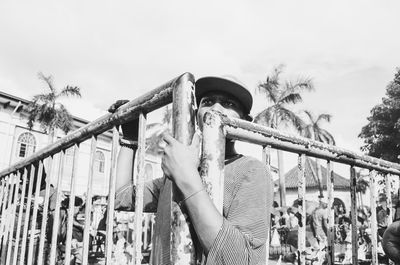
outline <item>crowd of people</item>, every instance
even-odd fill
[[[328,214],[327,201],[321,198],[318,202],[313,202],[307,201],[308,211],[306,220],[306,245],[310,256],[316,257],[319,252],[326,253],[328,229]],[[277,248],[282,249],[282,246],[289,245],[297,248],[297,239],[298,225],[301,220],[298,212],[297,203],[290,207],[280,207],[275,201],[274,206],[275,211],[271,215],[272,224],[270,245],[272,249]],[[334,216],[335,246],[336,261],[346,264],[352,264],[351,237],[351,212],[346,211],[344,203],[334,204],[333,209]],[[371,233],[371,212],[369,207],[364,206],[359,208],[357,212],[358,248],[358,258],[361,260],[370,260],[372,248]],[[380,196],[376,212],[378,228],[377,234],[378,242],[378,253],[380,262],[388,262],[382,247],[382,241],[384,233],[388,226],[389,210],[384,196]],[[284,251],[283,256],[293,250],[289,248],[289,251]],[[319,257],[324,259],[325,263],[325,255],[319,255]],[[318,205],[313,209],[312,204]]]

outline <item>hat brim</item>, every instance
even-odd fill
[[[242,85],[234,81],[230,80],[226,78],[209,76],[210,77],[204,77],[197,80],[195,84],[195,92],[197,104],[199,104],[202,97],[207,93],[211,91],[220,91],[231,95],[235,97],[243,106],[245,114],[249,114],[252,107],[253,100],[250,91]]]

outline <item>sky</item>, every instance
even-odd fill
[[[74,115],[90,120],[97,118],[117,99],[132,99],[185,72],[192,72],[196,78],[208,75],[232,75],[245,83],[252,92],[277,65],[285,64],[283,80],[295,80],[299,77],[312,78],[316,91],[303,93],[304,102],[296,110],[307,109],[316,114],[329,113],[334,119],[324,127],[333,134],[338,146],[358,152],[363,141],[358,138],[362,126],[366,125],[370,110],[384,98],[387,84],[393,79],[396,67],[400,67],[400,38],[398,33],[400,2],[392,0],[382,1],[258,1],[224,1],[42,1],[0,1],[0,90],[28,99],[46,88],[36,75],[40,71],[47,75],[53,75],[56,85],[60,88],[68,84],[79,86],[82,91],[82,99],[65,100],[65,104]],[[256,114],[268,105],[262,95],[257,94],[252,114]]]

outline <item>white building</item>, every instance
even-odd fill
[[[306,159],[305,166],[306,192],[306,200],[318,202],[319,190],[318,179],[316,171],[316,164],[315,160],[307,157]],[[350,209],[351,200],[350,195],[350,180],[345,178],[334,172],[334,197],[336,202],[344,203],[347,211]],[[286,202],[288,206],[293,205],[293,202],[297,200],[298,196],[298,179],[299,171],[297,165],[291,169],[285,174],[286,194]],[[322,178],[323,188],[324,197],[327,198],[327,172],[325,167],[321,166],[321,174]],[[279,203],[279,194],[275,194],[275,200]],[[275,181],[275,185],[277,185],[279,181]]]

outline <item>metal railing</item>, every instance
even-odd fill
[[[112,114],[105,115],[79,129],[12,166],[0,172],[0,205],[1,217],[0,230],[1,250],[0,259],[2,264],[42,264],[46,259],[51,264],[55,264],[58,255],[63,255],[63,264],[70,264],[77,173],[80,145],[84,141],[90,140],[90,156],[88,182],[86,194],[85,222],[83,236],[83,244],[82,263],[88,264],[92,199],[93,168],[98,135],[112,129],[111,165],[107,206],[107,222],[105,252],[105,263],[111,265],[116,177],[116,167],[119,135],[117,126],[131,120],[139,118],[139,135],[136,166],[136,184],[134,249],[132,253],[132,263],[141,265],[142,225],[146,114],[173,102],[173,127],[174,137],[183,143],[189,144],[195,129],[195,116],[194,77],[188,72],[139,97],[129,102]],[[387,175],[400,175],[400,165],[349,151],[307,139],[290,135],[246,121],[230,118],[215,112],[208,112],[205,117],[203,132],[203,151],[202,168],[206,167],[207,171],[202,170],[201,177],[217,208],[222,212],[224,181],[223,167],[225,139],[228,138],[255,144],[261,147],[264,162],[269,166],[270,148],[282,150],[298,154],[298,195],[301,224],[298,230],[298,256],[299,264],[305,264],[306,232],[306,220],[305,203],[306,199],[305,162],[307,156],[326,160],[329,217],[328,242],[328,263],[334,265],[334,224],[333,201],[334,183],[332,161],[349,165],[351,186],[352,238],[353,264],[357,264],[357,218],[356,214],[357,207],[355,186],[357,181],[355,167],[370,169],[371,187],[375,195],[375,176],[377,172]],[[167,242],[171,264],[188,264],[195,259],[195,252],[185,251],[188,244],[186,238],[191,238],[185,219],[178,205],[172,200],[173,196],[179,196],[171,182],[167,180],[165,186],[171,199],[166,207],[172,220],[165,221],[162,231],[169,234]],[[72,168],[65,249],[62,254],[57,252],[59,243],[58,230],[60,221],[61,185],[64,168],[65,153],[67,148],[74,148],[73,164]],[[377,248],[376,197],[371,195],[372,229],[372,264],[377,264]],[[49,179],[57,160],[57,185],[54,193],[56,197],[54,210],[50,213],[49,208],[50,192],[51,188]],[[39,210],[39,194],[42,177],[46,177],[45,195],[41,212]],[[52,219],[52,238],[46,238],[49,217]],[[34,232],[40,230],[39,242],[35,242]],[[43,220],[38,219],[39,211]],[[268,253],[269,240],[266,245]]]

